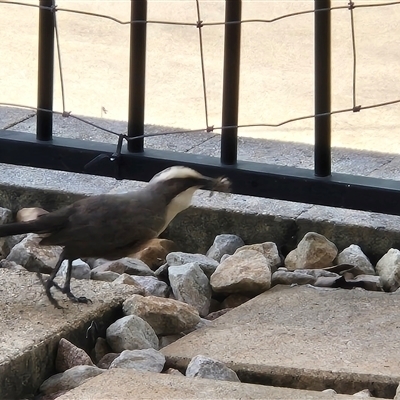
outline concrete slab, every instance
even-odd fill
[[[0,269],[0,330],[1,334],[0,349],[0,399],[14,399],[35,393],[40,385],[54,370],[54,363],[58,342],[63,337],[83,348],[88,348],[93,345],[91,337],[86,338],[86,331],[92,321],[96,322],[100,333],[119,316],[122,302],[133,293],[133,289],[128,285],[115,285],[108,283],[93,281],[73,280],[72,284],[73,292],[79,296],[84,295],[92,300],[91,304],[75,304],[64,299],[58,292],[56,295],[64,309],[56,309],[49,303],[42,286],[34,273],[4,269]]]
[[[398,355],[400,351],[400,335],[398,327],[400,296],[361,290],[320,290],[309,287],[295,287],[277,286],[219,318],[210,325],[188,335],[161,350],[168,360],[168,365],[184,369],[192,357],[200,354],[218,359],[236,371],[241,381],[314,390],[332,388],[341,393],[352,394],[367,387],[375,396],[393,398],[400,379],[400,365]]]
[[[335,395],[316,392],[250,384],[195,378],[189,378],[164,374],[144,373],[132,370],[114,369],[100,375],[88,381],[58,398],[60,400],[72,400],[111,399],[127,400],[140,399],[271,399],[278,400],[297,399],[301,400],[306,399],[338,399],[354,399],[354,397],[343,395]]]

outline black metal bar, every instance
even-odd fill
[[[315,15],[314,19],[315,37],[315,114],[331,113],[331,13],[329,9],[331,5],[331,0],[315,0]],[[315,176],[324,177],[331,175],[331,115],[325,115],[315,118],[315,139],[314,160]],[[324,11],[317,11],[322,9],[328,9]]]
[[[240,57],[241,35],[241,23],[235,24],[225,24],[224,55],[223,92],[222,117],[222,125],[227,127],[222,129],[221,136],[221,163],[228,165],[234,165],[237,161],[237,127],[229,127],[238,125],[239,86],[240,74]],[[241,21],[241,0],[225,0],[225,22]]]
[[[130,30],[130,57],[129,80],[129,100],[128,123],[128,136],[133,137],[138,136],[142,136],[144,132],[145,96],[145,78],[146,56],[146,39],[147,25],[144,23],[131,23]],[[131,0],[131,21],[147,21],[147,0]],[[144,148],[144,139],[142,138],[128,142],[128,150],[131,152],[143,152]]]
[[[39,8],[39,29],[38,52],[38,90],[37,105],[39,109],[37,112],[36,136],[38,140],[47,141],[52,140],[53,121],[53,117],[52,113],[44,110],[53,111],[53,90],[54,68],[54,16],[53,11],[46,8]],[[40,6],[49,7],[53,6],[53,0],[40,0]]]
[[[398,181],[340,174],[323,178],[316,178],[312,170],[242,161],[233,166],[222,165],[218,158],[194,154],[146,149],[146,153],[130,153],[123,147],[119,173],[121,179],[131,179],[147,181],[157,172],[172,165],[185,165],[209,176],[228,176],[232,181],[232,189],[234,193],[314,204],[400,215],[400,186]],[[0,130],[0,162],[81,173],[90,173],[95,175],[115,177],[115,163],[109,159],[115,151],[115,145],[103,143],[56,137],[48,142],[37,141],[33,134],[4,130]],[[84,167],[97,156],[104,156],[87,171]]]

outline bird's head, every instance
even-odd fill
[[[205,176],[190,168],[181,166],[173,166],[162,171],[155,175],[150,181],[148,187],[153,190],[163,195],[167,203],[167,224],[179,213],[190,206],[193,195],[197,189],[202,189],[214,191],[230,192],[230,180],[224,177],[214,178]]]

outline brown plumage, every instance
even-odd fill
[[[40,245],[56,245],[63,246],[63,251],[57,264],[50,277],[45,284],[46,293],[53,305],[60,307],[49,291],[53,285],[68,296],[72,301],[87,302],[86,297],[77,298],[70,292],[70,282],[73,259],[91,257],[96,258],[117,259],[134,252],[136,248],[145,242],[158,236],[167,226],[176,214],[189,207],[191,199],[195,191],[200,188],[223,191],[229,191],[229,181],[223,177],[215,179],[206,177],[191,169],[184,167],[173,167],[159,173],[142,189],[129,193],[111,195],[107,194],[89,197],[53,212],[41,215],[36,220],[0,225],[0,237],[30,232],[44,234],[48,234],[41,240]],[[53,281],[64,259],[68,260],[67,276],[64,287],[60,287]]]

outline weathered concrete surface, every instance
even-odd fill
[[[133,370],[115,369],[107,372],[86,382],[82,385],[59,397],[58,400],[72,400],[111,399],[125,400],[140,399],[272,399],[276,400],[299,399],[322,399],[354,399],[354,397],[343,395],[335,395],[316,392],[241,383],[237,383],[197,378],[190,378],[172,375],[148,373],[141,373]]]
[[[236,372],[241,380],[287,387],[316,390],[332,388],[341,393],[352,394],[367,387],[376,396],[393,398],[397,386],[400,381],[400,337],[398,312],[400,305],[400,295],[360,290],[320,290],[309,287],[297,287],[277,286],[214,321],[211,325],[190,334],[161,350],[166,357],[168,366],[185,368],[192,357],[200,354],[214,358],[225,363]]]
[[[0,269],[0,338],[0,399],[14,399],[34,393],[40,385],[53,371],[56,351],[59,340],[63,337],[75,344],[85,348],[92,345],[86,337],[86,330],[94,320],[101,333],[120,313],[122,302],[133,293],[133,289],[128,285],[114,285],[102,282],[82,280],[72,280],[72,291],[79,296],[83,295],[93,300],[91,304],[75,304],[63,299],[62,294],[56,293],[56,297],[64,309],[55,309],[49,302],[45,295],[43,287],[34,273],[4,269]]]

